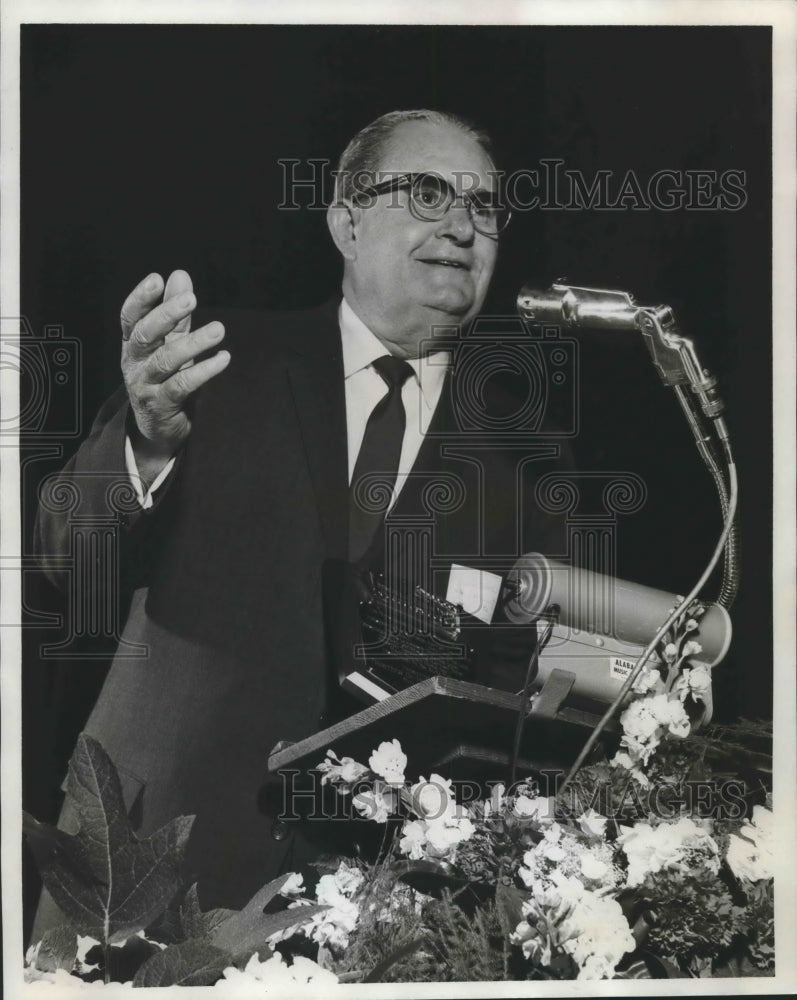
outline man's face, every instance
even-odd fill
[[[440,221],[416,219],[408,208],[409,191],[403,190],[377,196],[368,207],[354,208],[352,255],[347,257],[343,288],[350,305],[371,330],[395,353],[407,357],[417,356],[422,341],[430,337],[434,325],[467,323],[481,308],[495,265],[498,241],[475,231],[465,202],[459,197]],[[384,151],[380,169],[384,175],[429,172],[442,176],[459,192],[476,188],[495,190],[494,166],[479,143],[455,127],[416,121],[399,125]]]

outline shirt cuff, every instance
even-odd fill
[[[162,484],[172,470],[175,460],[173,456],[155,479],[145,494],[129,436],[125,437],[125,460],[127,472],[139,503],[144,510],[150,509],[153,505],[153,494]]]

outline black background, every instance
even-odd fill
[[[741,210],[541,211],[517,212],[504,241],[486,310],[511,314],[520,285],[566,277],[570,283],[631,291],[642,304],[669,303],[723,389],[741,482],[742,587],[732,614],[735,632],[731,652],[714,677],[718,717],[771,715],[771,180],[770,29],[750,27],[545,27],[147,26],[41,25],[22,28],[22,310],[35,332],[55,323],[83,346],[79,376],[83,434],[104,397],[119,383],[119,307],[133,285],[149,271],[189,270],[201,305],[308,306],[335,295],[341,272],[320,211],[281,212],[282,159],[335,158],[353,133],[380,114],[396,108],[433,107],[463,113],[494,135],[504,169],[537,168],[541,158],[560,158],[590,179],[599,168],[612,170],[615,185],[632,168],[643,183],[658,170],[745,170],[747,202]],[[715,494],[673,395],[661,385],[640,338],[632,334],[580,334],[580,433],[572,444],[580,469],[632,471],[644,478],[649,494],[644,508],[619,524],[619,575],[674,592],[686,593],[708,559],[721,526]],[[23,706],[26,807],[45,820],[57,814],[57,785],[108,662],[42,662],[38,644],[56,633],[29,628],[25,635]],[[74,450],[74,439],[61,457],[28,462],[23,479],[24,532],[29,548],[38,482]],[[46,584],[32,575],[25,582],[25,603],[34,613],[60,608]],[[48,425],[69,420],[69,403],[53,403]]]

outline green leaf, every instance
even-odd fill
[[[154,987],[178,985],[183,986],[212,986],[221,976],[225,968],[230,964],[228,954],[205,941],[190,940],[169,947],[153,956],[140,967],[133,980],[133,987]]]
[[[264,909],[279,892],[289,878],[289,874],[270,882],[255,894],[243,910],[234,913],[216,926],[209,935],[210,942],[215,946],[224,950],[237,961],[249,958],[255,951],[272,953],[266,941],[272,935],[294,925],[300,925],[309,921],[313,916],[326,910],[327,906],[312,905],[293,908],[265,915]]]
[[[194,817],[179,817],[148,838],[140,840],[133,831],[124,808],[120,782],[114,766],[98,742],[81,733],[70,763],[67,781],[67,794],[77,811],[79,832],[72,836],[23,814],[23,827],[44,883],[59,907],[81,933],[91,935],[106,944],[122,940],[147,926],[162,913],[179,886],[181,865],[186,843]]]
[[[67,925],[60,925],[46,931],[40,943],[37,955],[34,964],[37,969],[44,972],[54,972],[61,968],[71,973],[77,954],[77,935],[74,927]]]

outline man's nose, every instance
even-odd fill
[[[460,198],[453,202],[446,213],[437,225],[436,234],[441,237],[451,238],[458,243],[467,243],[473,240],[475,231],[467,204]]]

